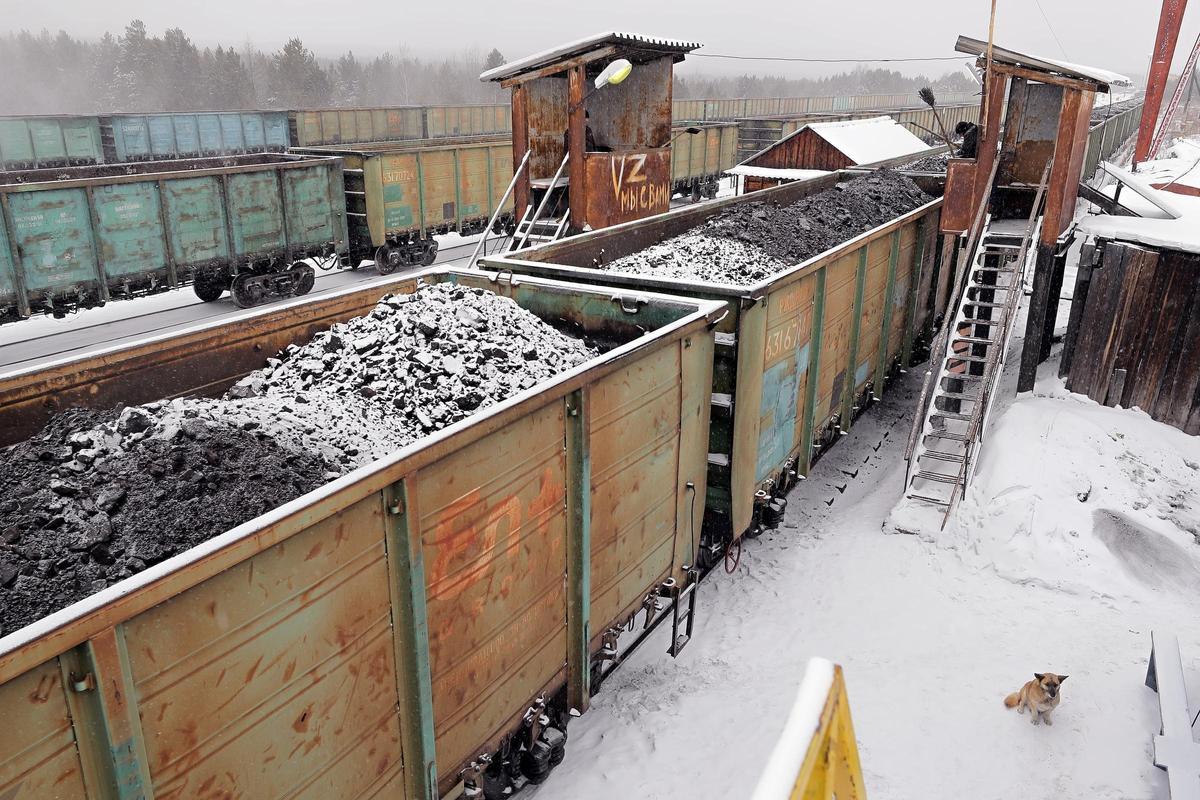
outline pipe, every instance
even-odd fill
[[[1133,159],[1134,167],[1147,159],[1154,136],[1155,128],[1162,103],[1171,63],[1173,59],[1187,0],[1163,0],[1158,29],[1150,66],[1144,103]]]

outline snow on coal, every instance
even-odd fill
[[[732,206],[690,231],[603,265],[606,270],[736,285],[751,285],[828,250],[933,200],[910,179],[891,170],[884,170],[840,183],[829,189],[782,207],[770,201],[746,202]]]
[[[382,299],[371,313],[334,326],[303,346],[291,346],[233,387],[224,398],[182,398],[104,412],[73,409],[56,416],[39,435],[5,449],[0,462],[0,635],[6,634],[306,493],[339,476],[586,361],[598,352],[546,323],[508,299],[480,289],[438,284]]]

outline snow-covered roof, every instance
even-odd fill
[[[725,172],[730,175],[758,177],[771,179],[792,180],[804,180],[829,174],[829,171],[810,169],[792,169],[761,167],[743,164],[733,167]]]
[[[916,153],[929,149],[927,144],[890,116],[880,116],[871,118],[845,121],[809,123],[807,127],[857,164],[866,164]]]
[[[1166,192],[1152,187],[1144,180],[1147,176],[1140,173],[1135,175],[1104,161],[1102,168],[1139,197],[1147,202],[1152,211],[1166,216],[1138,217],[1107,215],[1086,216],[1079,221],[1078,230],[1089,235],[1167,249],[1200,254],[1200,198]],[[1126,195],[1122,195],[1122,204],[1128,205]]]
[[[993,43],[992,52],[993,61],[1055,74],[1095,84],[1098,90],[1107,92],[1111,84],[1126,86],[1132,84],[1128,77],[1105,69],[1022,53],[998,46]],[[959,35],[955,47],[956,51],[979,56],[986,55],[988,47],[987,41]]]
[[[1200,189],[1200,137],[1188,137],[1176,139],[1164,149],[1157,159],[1140,163],[1136,174],[1155,188],[1164,188],[1168,185],[1196,190]]]
[[[603,32],[527,56],[484,72],[480,76],[481,81],[500,81],[574,57],[608,45],[615,45],[642,50],[657,51],[682,55],[701,47],[700,43],[654,37],[628,32]]]

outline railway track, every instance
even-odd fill
[[[79,312],[63,319],[48,317],[33,318],[0,328],[0,372],[8,372],[54,361],[67,356],[75,357],[119,342],[163,333],[197,323],[234,318],[247,312],[236,306],[228,296],[214,303],[201,302],[190,290],[168,293]],[[370,265],[358,270],[332,270],[318,273],[316,285],[309,296],[315,297],[352,286],[364,287],[396,276],[380,276]],[[462,266],[469,258],[476,243],[472,240],[440,249],[436,264]]]

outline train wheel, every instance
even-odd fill
[[[204,302],[216,302],[224,293],[225,287],[219,279],[215,278],[202,278],[198,277],[193,284],[193,288],[196,296]]]
[[[399,249],[386,244],[380,246],[375,252],[374,259],[377,272],[382,275],[387,275],[396,271],[402,264],[402,255]]]
[[[242,274],[233,279],[230,291],[234,301],[240,308],[249,308],[260,304],[264,298],[264,291],[258,276],[250,274]]]
[[[426,267],[432,265],[436,259],[439,247],[436,240],[430,239],[425,244],[421,260],[421,265]]]
[[[291,271],[295,287],[294,292],[295,297],[305,295],[311,291],[315,284],[315,270],[310,266],[302,262],[295,262],[292,267]]]

